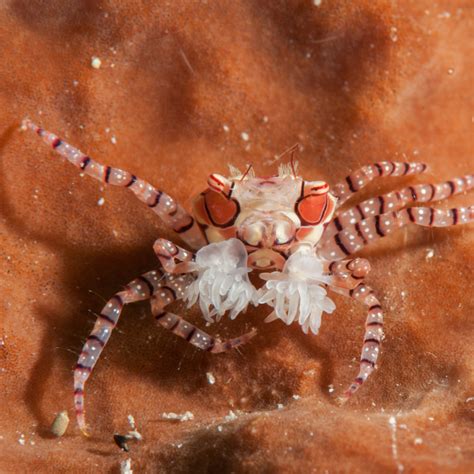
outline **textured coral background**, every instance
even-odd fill
[[[386,312],[386,337],[378,370],[350,403],[340,409],[333,400],[355,376],[365,317],[363,308],[336,296],[337,312],[326,317],[319,337],[305,336],[298,327],[262,323],[266,311],[254,310],[210,331],[235,335],[254,324],[261,332],[243,351],[216,356],[202,353],[155,326],[144,303],[127,308],[88,385],[86,403],[93,436],[90,440],[81,436],[73,421],[63,439],[51,439],[47,432],[56,412],[72,408],[72,367],[103,301],[129,280],[157,264],[151,246],[157,236],[173,236],[132,194],[122,189],[105,189],[58,158],[34,136],[17,132],[18,123],[26,114],[104,162],[124,168],[148,179],[183,202],[203,188],[209,172],[225,173],[228,162],[242,167],[251,162],[261,174],[271,173],[273,157],[298,141],[304,148],[299,157],[303,176],[335,182],[362,164],[381,159],[425,160],[432,168],[428,176],[418,181],[440,180],[474,170],[472,125],[474,70],[473,1],[381,0],[364,1],[312,0],[181,1],[7,0],[0,5],[0,381],[0,472],[119,472],[119,462],[128,457],[113,444],[112,433],[127,430],[127,414],[133,414],[145,439],[130,452],[134,472],[352,472],[465,473],[474,471],[474,300],[474,227],[434,230],[411,228],[364,251],[374,265],[368,281],[382,297]],[[161,413],[193,411],[194,421],[174,423],[161,420]],[[392,179],[371,187],[370,192],[402,185],[405,181]],[[474,202],[473,193],[450,200],[458,204]],[[103,60],[100,70],[91,68],[92,55]],[[206,371],[216,376],[215,385],[207,384]],[[236,421],[224,419],[231,409],[238,415]],[[396,416],[396,431],[389,424],[390,416]],[[192,319],[202,324],[196,311]]]

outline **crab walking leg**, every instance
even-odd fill
[[[163,275],[158,269],[144,274],[130,282],[124,289],[113,296],[106,304],[99,315],[92,331],[83,347],[74,371],[74,400],[76,416],[78,424],[82,432],[87,435],[86,426],[84,404],[84,390],[85,384],[91,373],[111,335],[111,333],[117,323],[124,305],[130,303],[139,301],[149,299],[161,285]]]
[[[344,181],[335,185],[332,189],[332,194],[338,198],[337,206],[339,207],[354,194],[363,188],[376,178],[386,176],[401,176],[418,174],[423,173],[428,166],[422,163],[396,162],[387,161],[389,162],[379,162],[372,164],[366,165],[346,177]]]
[[[341,397],[339,397],[339,401],[343,403],[349,399],[360,387],[368,378],[375,369],[377,360],[380,352],[380,347],[383,336],[383,312],[379,301],[371,288],[363,283],[361,283],[355,288],[350,290],[345,288],[330,287],[333,291],[350,297],[360,302],[369,308],[369,310],[365,325],[365,330],[363,344],[360,359],[359,373],[353,382]]]
[[[153,249],[160,262],[167,273],[185,273],[192,270],[190,269],[189,262],[194,259],[194,254],[180,247],[168,240],[160,238],[161,239],[156,240],[154,244]]]
[[[329,273],[332,277],[330,285],[351,289],[356,287],[367,275],[371,269],[369,261],[363,258],[356,258],[353,259],[334,261],[329,264],[328,269]]]
[[[396,211],[413,202],[425,202],[438,201],[446,199],[453,195],[462,193],[474,188],[474,175],[466,175],[438,184],[420,184],[411,186],[364,201],[353,207],[337,215],[329,224],[324,231],[322,239],[326,239],[337,233],[347,226],[358,222],[369,217],[383,214],[389,211]]]
[[[474,206],[454,208],[447,210],[441,210],[430,207],[417,207],[400,210],[365,219],[358,223],[349,226],[328,239],[324,240],[317,250],[318,256],[325,259],[334,260],[342,259],[361,250],[364,246],[377,240],[410,223],[430,227],[445,227],[460,224],[465,224],[474,221]]]
[[[207,244],[205,237],[195,219],[172,198],[147,182],[124,170],[100,164],[74,147],[65,142],[54,134],[39,127],[26,118],[23,122],[23,127],[32,130],[57,152],[78,168],[84,173],[102,182],[109,184],[128,188],[143,202],[149,207],[189,245],[193,248],[197,249]]]
[[[221,341],[201,330],[181,317],[173,313],[165,311],[165,307],[173,302],[177,299],[177,295],[182,294],[189,281],[186,277],[180,276],[172,280],[167,286],[163,286],[159,292],[151,298],[151,309],[156,322],[176,335],[184,339],[199,349],[213,353],[219,353],[227,351],[246,343],[256,335],[256,329],[252,329],[251,331],[236,338]]]

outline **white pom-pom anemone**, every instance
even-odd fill
[[[279,318],[288,325],[297,320],[305,333],[311,332],[317,334],[321,324],[322,312],[331,313],[335,310],[335,304],[327,295],[327,290],[320,285],[330,283],[330,277],[324,274],[323,262],[313,255],[301,253],[294,253],[287,261],[282,272],[263,273],[259,276],[266,281],[265,286],[260,290],[258,302],[273,307],[274,311],[265,319],[266,323]]]
[[[191,269],[197,272],[197,278],[187,287],[184,299],[188,302],[188,308],[198,300],[204,318],[209,322],[214,322],[214,315],[217,321],[230,309],[229,317],[234,320],[239,313],[246,310],[249,303],[256,302],[257,289],[249,282],[248,273],[252,270],[247,265],[248,254],[244,245],[240,240],[233,238],[222,242],[209,244],[198,251],[196,255],[195,262],[191,264]]]

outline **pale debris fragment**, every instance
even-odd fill
[[[176,421],[180,421],[182,422],[191,420],[195,419],[194,418],[193,412],[187,411],[186,412],[182,414],[178,414],[173,412],[166,413],[162,413],[162,419]]]
[[[216,380],[213,374],[209,372],[207,372],[206,375],[208,383],[211,385],[215,384]]]
[[[97,205],[100,206],[101,206],[105,203],[105,199],[102,197],[97,201]]]
[[[435,251],[434,249],[430,248],[431,249],[427,249],[426,252],[427,252],[426,255],[425,259],[428,260],[432,258],[433,258]]]
[[[223,129],[226,133],[229,132],[230,129],[228,125],[227,124],[223,124]]]
[[[18,443],[23,446],[24,446],[26,441],[25,440],[25,435],[23,434],[21,434],[19,440],[18,438]]]
[[[91,66],[95,69],[100,69],[102,63],[100,59],[96,56],[93,56],[91,60]]]
[[[388,421],[391,433],[392,447],[392,456],[395,463],[397,467],[397,472],[400,473],[404,471],[404,466],[400,463],[398,455],[397,429],[397,419],[394,415],[390,416]]]
[[[65,410],[57,414],[52,424],[51,429],[52,434],[56,436],[56,437],[60,437],[64,435],[68,427],[70,421],[68,416],[68,412]]]
[[[399,41],[398,40],[398,29],[394,26],[393,25],[390,29],[390,37],[393,42]]]
[[[241,133],[241,136],[242,140],[247,141],[249,141],[250,138],[249,133],[248,133],[244,131],[244,132]]]
[[[228,415],[227,415],[223,418],[228,422],[236,420],[239,417],[231,410],[230,410]]]
[[[313,4],[318,7],[321,6],[322,2],[322,0],[313,0]]]
[[[115,145],[116,143],[117,145],[117,139],[115,135],[114,134],[111,138],[111,143]]]
[[[294,400],[300,400],[301,398],[301,396],[296,394],[293,394],[292,397]]]
[[[419,437],[418,437],[414,439],[414,444],[417,445],[421,445],[423,443],[423,439]]]
[[[127,435],[132,438],[137,439],[135,440],[140,441],[143,439],[142,435],[138,431],[136,427],[135,420],[133,416],[134,415],[129,414],[128,417],[128,421],[131,428],[131,431],[128,432]]]
[[[131,468],[131,460],[130,458],[125,460],[120,463],[120,470],[121,474],[133,474],[133,470]]]

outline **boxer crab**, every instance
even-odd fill
[[[255,330],[224,342],[214,338],[176,314],[165,310],[175,300],[185,300],[189,306],[198,303],[206,322],[218,321],[227,311],[233,320],[250,305],[266,304],[273,309],[266,321],[281,320],[287,324],[298,322],[305,333],[318,334],[323,312],[332,313],[336,306],[328,295],[328,290],[347,296],[365,305],[368,309],[358,375],[339,400],[344,401],[360,388],[375,368],[383,335],[383,311],[379,300],[364,280],[370,269],[367,259],[352,256],[369,244],[408,224],[438,227],[469,223],[474,219],[474,206],[441,210],[430,207],[405,207],[409,204],[442,200],[474,187],[474,174],[437,184],[417,184],[370,199],[342,211],[337,209],[373,179],[385,176],[402,176],[423,173],[427,166],[421,163],[379,162],[364,166],[331,188],[324,181],[306,181],[297,174],[294,164],[280,166],[276,176],[257,178],[250,168],[243,174],[231,166],[231,178],[211,173],[208,179],[208,188],[194,199],[193,216],[167,194],[129,172],[100,164],[51,133],[25,119],[23,128],[33,130],[48,144],[84,173],[102,182],[128,188],[181,237],[191,251],[164,239],[158,239],[153,247],[161,266],[136,278],[107,302],[83,348],[74,372],[74,395],[76,416],[80,428],[85,434],[84,387],[126,304],[142,300],[150,300],[152,313],[157,323],[201,349],[213,353],[224,352],[247,342],[255,335]],[[265,282],[258,291],[249,280],[248,273],[255,270]]]

